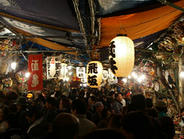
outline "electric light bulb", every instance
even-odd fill
[[[12,62],[11,65],[11,67],[14,71],[16,69],[17,63],[16,62]]]
[[[30,77],[30,73],[28,72],[26,72],[25,75],[26,78],[29,78]]]

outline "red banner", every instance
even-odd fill
[[[43,76],[42,61],[42,54],[38,54],[40,55],[29,55],[28,58],[28,71],[30,72],[30,76],[28,82],[28,90],[42,90],[43,88]]]

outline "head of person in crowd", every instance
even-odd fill
[[[100,101],[99,101],[95,103],[95,106],[96,112],[102,112],[104,110],[104,106],[102,102]]]
[[[114,91],[110,91],[109,93],[109,97],[110,95],[114,100],[115,98],[115,92]]]
[[[57,109],[58,104],[56,99],[52,97],[47,97],[45,105],[48,110],[51,109]]]
[[[41,93],[41,94],[46,100],[48,92],[46,89],[45,89],[43,89]]]
[[[15,103],[17,107],[17,110],[18,112],[22,110],[26,107],[27,101],[25,97],[19,96],[21,97],[18,97]]]
[[[153,107],[153,103],[151,98],[146,98],[145,100],[146,108],[148,108],[148,109]]]
[[[53,134],[53,138],[61,138],[70,139],[74,139],[78,136],[79,126],[79,121],[77,117],[72,114],[66,113],[62,113],[58,114],[53,122],[53,126],[52,130]]]
[[[7,100],[10,101],[15,101],[18,97],[18,95],[14,92],[10,91],[6,96]]]
[[[158,113],[159,118],[165,116],[167,116],[166,112],[167,114],[167,107],[166,103],[161,100],[157,100],[156,105],[155,103],[155,107]]]
[[[30,106],[26,108],[25,116],[27,120],[30,124],[34,122],[36,120],[42,116],[42,114],[39,107],[35,105],[36,106]]]
[[[145,114],[144,112],[140,111],[133,111],[131,112],[130,112],[125,115],[124,116],[122,120],[122,126],[124,130],[128,133],[132,134],[133,135],[135,139],[154,139],[159,138],[159,135],[157,125],[155,123],[157,122],[153,122],[153,118],[150,117]]]
[[[88,105],[91,106],[95,104],[96,102],[96,97],[94,96],[90,96],[88,99]]]
[[[71,110],[71,104],[70,99],[65,96],[61,96],[59,103],[59,111],[64,112],[65,112],[69,113]]]
[[[153,103],[151,98],[147,98],[145,99],[146,107],[146,113],[150,116],[156,118],[158,117],[158,113],[154,107],[153,108]]]
[[[75,99],[77,100],[73,100],[72,105],[72,113],[75,115],[85,115],[87,111],[87,106],[84,100],[82,99]]]
[[[35,100],[36,104],[38,104],[42,106],[46,105],[45,104],[45,100],[46,100],[41,93],[39,94],[38,94],[36,99]]]
[[[123,116],[120,114],[113,114],[110,118],[108,124],[109,129],[110,128],[114,128],[118,129],[122,128],[122,122]]]
[[[84,98],[85,94],[85,93],[84,89],[83,89],[79,91],[79,98],[82,98],[80,99]]]
[[[1,123],[4,119],[5,121],[6,115],[5,117],[6,109],[7,108],[1,107],[0,110],[0,121]]]
[[[9,127],[8,120],[8,116],[7,118],[8,114],[8,110],[7,107],[1,107],[0,110],[0,133],[2,133],[6,131]]]
[[[168,139],[173,139],[175,135],[175,128],[172,118],[171,118],[167,116],[163,116],[165,117],[161,117],[159,120],[160,126],[160,128],[162,132],[164,137]]]
[[[117,93],[116,95],[115,93],[115,97],[117,101],[121,102],[123,98],[123,97],[121,93]]]
[[[131,103],[131,108],[133,111],[140,110],[145,110],[146,105],[145,102],[145,98],[143,94],[135,94],[137,95],[132,96]]]
[[[110,128],[105,128],[101,129],[97,129],[88,134],[81,139],[125,139],[127,138],[125,134],[119,130]]]

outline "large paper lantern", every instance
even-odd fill
[[[133,41],[129,38],[125,36],[118,36],[111,40],[109,48],[109,63],[111,67],[111,70],[116,77],[127,77],[131,72],[134,66],[134,45]]]
[[[96,88],[100,87],[102,80],[102,73],[103,67],[101,63],[102,62],[96,61],[92,61],[88,63],[87,68],[87,82],[88,86],[90,86],[92,88]]]

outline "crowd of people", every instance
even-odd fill
[[[87,88],[89,89],[71,89],[68,95],[60,91],[55,92],[43,91],[28,99],[25,95],[21,95],[14,92],[4,93],[0,91],[0,139],[51,139],[49,138],[57,139],[93,139],[95,138],[100,139],[104,138],[123,139],[173,139],[175,135],[175,128],[172,117],[167,116],[167,106],[162,100],[158,100],[153,106],[152,99],[146,97],[142,94],[131,92],[133,94],[122,91],[115,91],[104,89],[103,91]]]

